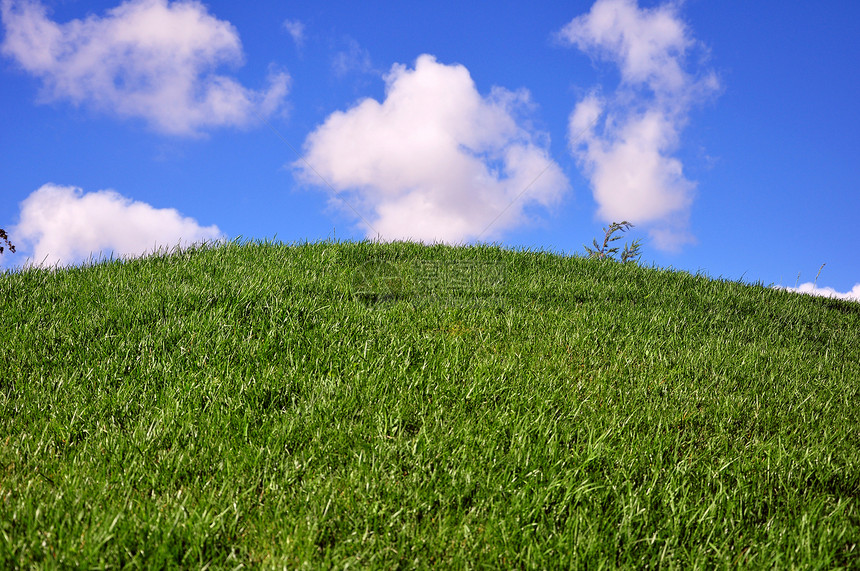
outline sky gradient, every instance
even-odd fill
[[[610,222],[626,220],[636,225],[625,238],[642,240],[642,263],[752,283],[798,288],[860,301],[860,256],[855,228],[860,208],[857,161],[860,156],[860,78],[860,4],[847,0],[812,3],[738,0],[531,2],[256,2],[0,0],[0,118],[0,222],[19,252],[0,256],[2,266],[73,264],[110,255],[140,255],[158,248],[224,238],[274,239],[285,242],[374,239],[493,244],[578,255]]]

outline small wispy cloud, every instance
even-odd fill
[[[303,48],[305,40],[305,26],[300,20],[294,20],[288,19],[283,22],[283,25],[292,38],[296,46],[300,50]]]
[[[814,282],[808,282],[799,285],[798,287],[786,287],[778,286],[777,289],[782,289],[793,292],[811,295],[847,300],[860,302],[860,283],[855,284],[851,290],[847,292],[839,292],[833,288],[829,287],[818,287]]]
[[[337,77],[342,77],[352,73],[366,74],[375,72],[369,51],[352,38],[346,37],[344,40],[345,46],[334,54],[332,61],[332,70]]]
[[[640,8],[635,0],[597,0],[588,13],[572,20],[558,34],[562,42],[575,46],[597,60],[615,63],[620,71],[620,84],[610,98],[596,89],[577,103],[569,119],[569,140],[572,152],[579,160],[589,177],[598,207],[598,216],[607,221],[629,220],[650,227],[650,234],[657,247],[664,250],[676,250],[695,240],[688,230],[690,210],[697,184],[685,178],[682,162],[671,154],[678,148],[681,132],[687,123],[691,107],[713,96],[719,89],[718,77],[710,70],[688,71],[687,56],[698,44],[678,14],[678,3],[670,2],[651,9]]]
[[[185,247],[191,244],[222,239],[223,235],[217,226],[201,227],[194,219],[182,216],[176,209],[157,209],[146,203],[131,200],[112,190],[104,190],[87,193],[76,187],[45,184],[27,197],[20,205],[20,221],[10,232],[22,254],[27,253],[33,264],[47,266],[74,264],[111,253],[121,257],[131,257],[150,253],[160,248]]]
[[[347,111],[334,112],[304,141],[305,159],[292,164],[300,181],[317,186],[330,185],[330,189],[362,214],[368,238],[455,242],[487,237],[529,222],[524,207],[535,204],[546,207],[556,203],[569,188],[567,177],[547,153],[548,135],[528,129],[517,118],[532,107],[527,91],[512,92],[496,86],[487,97],[479,93],[467,69],[461,65],[444,65],[426,53],[417,59],[413,70],[397,63],[385,77],[387,98],[381,103],[368,97]]]
[[[12,58],[26,71],[42,80],[41,98],[46,101],[65,100],[124,117],[143,118],[157,131],[173,135],[198,135],[203,129],[228,126],[241,127],[253,123],[258,115],[269,116],[281,107],[288,92],[290,80],[288,73],[272,68],[266,89],[258,91],[245,88],[234,79],[214,72],[221,65],[241,66],[243,54],[238,33],[230,23],[213,17],[202,3],[192,0],[129,0],[110,10],[102,17],[94,16],[61,24],[48,19],[46,7],[36,0],[0,0],[0,11],[7,36],[0,48],[5,55]]]

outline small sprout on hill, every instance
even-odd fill
[[[584,246],[590,258],[595,259],[615,259],[614,255],[618,255],[619,247],[609,247],[610,243],[620,239],[621,235],[613,235],[619,231],[623,232],[635,226],[627,221],[623,221],[619,223],[613,222],[608,229],[604,227],[605,237],[602,246],[598,243],[596,239],[593,240],[594,249]],[[626,263],[631,261],[636,263],[641,254],[640,249],[641,245],[639,240],[635,240],[630,244],[625,243],[625,247],[621,254],[621,262]]]
[[[6,244],[9,248],[10,252],[15,253],[16,249],[14,245],[9,241],[7,233],[4,229],[0,228],[0,240]],[[4,246],[0,245],[0,254],[4,253]]]

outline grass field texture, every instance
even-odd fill
[[[409,244],[231,242],[58,270],[29,269],[0,277],[0,568],[485,568],[859,568],[860,550],[860,303],[798,295],[765,287],[610,261],[484,246],[458,248]]]

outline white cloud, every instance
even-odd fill
[[[854,285],[853,289],[843,293],[829,287],[819,287],[813,282],[802,283],[799,287],[784,287],[778,286],[778,289],[785,289],[785,290],[799,293],[840,299],[860,302],[860,283]]]
[[[361,47],[358,42],[348,37],[344,40],[346,44],[344,49],[336,53],[332,60],[332,70],[337,77],[342,77],[351,73],[357,73],[362,74],[375,73],[369,51],[365,48]]]
[[[577,103],[570,117],[568,134],[572,152],[579,159],[591,181],[599,216],[606,221],[626,220],[651,227],[650,233],[657,247],[664,250],[675,250],[695,240],[688,230],[689,214],[697,185],[685,177],[681,161],[671,155],[679,146],[681,132],[686,124],[691,106],[712,96],[720,87],[714,72],[708,71],[695,75],[685,70],[686,55],[697,44],[686,25],[679,19],[676,3],[668,3],[652,9],[640,9],[635,0],[597,0],[589,13],[575,18],[558,34],[562,40],[601,60],[609,60],[619,66],[621,82],[613,97],[607,98],[594,91]]]
[[[486,98],[479,93],[465,66],[439,64],[432,55],[421,55],[412,70],[398,63],[386,76],[386,99],[382,103],[368,98],[347,111],[334,113],[305,140],[305,160],[292,163],[302,181],[319,186],[327,184],[351,205],[364,212],[364,224],[368,237],[386,240],[407,239],[425,241],[461,242],[496,234],[527,222],[524,207],[528,202],[550,207],[569,187],[565,175],[543,147],[547,137],[520,126],[515,115],[530,108],[528,93],[495,88]]]
[[[220,239],[224,236],[216,226],[201,227],[193,218],[184,217],[174,209],[157,209],[148,204],[131,200],[111,190],[85,193],[79,188],[48,183],[30,194],[20,205],[20,222],[10,233],[29,253],[33,263],[48,266],[72,264],[112,252],[118,256],[136,256],[150,253],[159,248],[169,248]]]
[[[41,97],[45,100],[67,100],[121,116],[143,118],[157,131],[174,135],[194,135],[207,128],[227,126],[244,126],[254,122],[256,114],[271,115],[281,106],[289,88],[289,75],[281,71],[270,71],[268,88],[260,91],[249,90],[230,77],[214,73],[222,64],[241,65],[243,55],[238,33],[231,23],[213,18],[202,3],[192,0],[129,0],[110,10],[102,17],[92,16],[62,24],[49,20],[45,6],[34,0],[2,0],[2,17],[6,33],[1,52],[17,61],[24,70],[40,78],[43,83]]]
[[[632,85],[646,83],[656,91],[676,92],[684,89],[689,79],[680,65],[686,50],[694,44],[685,26],[678,18],[676,4],[670,3],[651,9],[639,9],[636,0],[598,0],[593,6],[589,14],[575,18],[562,29],[561,36],[584,52],[590,53],[601,59],[606,59],[618,63],[623,81]]]
[[[284,27],[288,32],[299,50],[303,47],[305,38],[304,32],[305,28],[304,24],[301,21],[288,19],[283,22]]]

